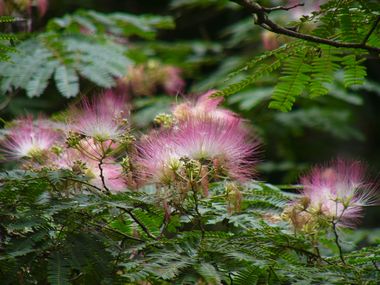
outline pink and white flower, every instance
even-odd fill
[[[162,85],[163,85],[163,89],[170,95],[176,95],[180,93],[184,90],[185,84],[185,82],[181,76],[181,69],[178,68],[173,66],[167,66],[163,68],[163,72],[165,73],[165,79]]]
[[[254,172],[254,167],[257,161],[256,154],[258,146],[258,141],[250,137],[247,132],[239,126],[239,121],[229,121],[191,120],[181,124],[173,130],[154,133],[143,140],[138,147],[139,154],[137,158],[137,164],[141,169],[141,177],[145,182],[156,183],[161,183],[166,181],[171,178],[170,174],[182,166],[181,158],[187,158],[199,161],[200,163],[207,162],[212,163],[215,168],[222,169],[224,174],[230,178],[242,181],[246,180],[253,176]]]
[[[193,119],[211,119],[231,121],[237,121],[241,120],[238,115],[228,110],[219,107],[223,100],[223,97],[211,97],[216,91],[212,90],[202,95],[194,102],[189,101],[176,105],[172,110],[173,114],[177,120],[182,121]]]
[[[71,110],[70,126],[72,131],[76,132],[85,136],[93,138],[99,141],[115,140],[123,135],[128,128],[126,120],[128,115],[128,107],[124,96],[117,95],[112,92],[107,92],[101,96],[94,98],[93,100],[85,99],[81,103],[80,108],[74,107]]]
[[[85,175],[88,179],[89,183],[99,188],[104,188],[103,182],[101,176],[101,172],[99,166],[99,161],[90,158],[79,151],[75,149],[67,149],[61,155],[53,164],[57,167],[63,169],[75,170],[75,168],[79,166],[83,166],[83,169],[81,169]],[[107,188],[113,193],[125,191],[127,187],[123,174],[123,169],[121,165],[117,163],[113,158],[107,158],[102,162],[101,166],[102,170],[102,174],[104,178],[104,183]],[[89,150],[90,152],[93,150]]]
[[[8,159],[16,159],[39,157],[42,155],[47,155],[53,145],[60,141],[61,137],[61,132],[51,129],[49,125],[45,123],[47,121],[40,118],[33,122],[32,117],[27,117],[17,121],[15,126],[11,128],[2,143],[3,148],[3,152]]]
[[[378,200],[374,189],[374,185],[367,181],[365,175],[365,168],[362,163],[355,161],[346,161],[338,159],[325,167],[316,167],[307,175],[301,178],[301,182],[304,187],[302,194],[308,201],[307,211],[316,214],[321,214],[331,219],[339,225],[350,227],[354,226],[362,215],[363,207],[377,204]]]

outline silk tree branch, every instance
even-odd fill
[[[271,8],[267,8],[262,6],[256,2],[248,0],[230,0],[236,3],[243,7],[247,11],[256,16],[256,24],[260,26],[265,29],[275,33],[285,35],[291,37],[305,40],[311,42],[324,44],[336,47],[351,48],[363,49],[379,54],[380,52],[380,48],[368,45],[366,43],[368,39],[371,34],[375,29],[380,19],[377,19],[375,24],[366,37],[361,43],[341,42],[315,36],[298,32],[279,25],[275,23],[268,18],[268,14],[273,11],[280,10],[289,10],[302,5],[301,4],[292,6],[287,8],[282,6]]]

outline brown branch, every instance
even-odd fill
[[[102,184],[107,193],[110,193],[110,191],[108,187],[106,185],[105,179],[103,171],[103,166],[102,168],[103,162],[104,157],[102,157],[99,161],[98,166],[100,173],[100,175],[99,175],[101,179]]]
[[[336,222],[337,221],[333,221],[332,223],[332,227],[335,238],[335,242],[337,246],[339,254],[339,256],[343,264],[346,265],[346,263],[344,259],[342,248],[339,241],[339,236],[337,231]]]
[[[300,39],[311,42],[317,43],[324,44],[336,47],[351,48],[361,49],[380,54],[380,48],[367,45],[366,42],[359,43],[341,42],[336,41],[311,35],[298,32],[281,26],[275,23],[268,18],[268,15],[271,8],[266,8],[255,2],[248,0],[230,0],[245,8],[249,12],[256,15],[256,24],[260,26],[265,29],[275,33],[285,35],[291,37]]]
[[[299,7],[304,6],[304,3],[299,3],[297,4],[296,4],[292,6],[286,7],[282,6],[278,6],[269,8],[265,7],[261,7],[265,10],[266,13],[270,13],[274,11],[278,11],[281,10],[286,11]]]

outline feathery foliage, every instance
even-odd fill
[[[22,41],[17,47],[18,52],[9,57],[9,62],[0,64],[0,90],[4,94],[11,90],[24,89],[29,97],[38,97],[43,93],[53,78],[58,91],[66,98],[74,97],[80,92],[80,78],[87,79],[95,85],[105,88],[110,88],[116,84],[116,79],[127,74],[128,67],[133,61],[127,56],[128,46],[121,43],[131,36],[137,36],[146,39],[153,39],[158,29],[165,29],[174,27],[170,17],[151,16],[147,15],[138,16],[122,13],[117,13],[108,15],[92,11],[78,11],[77,13],[57,19],[53,19],[48,23],[46,31],[35,37]],[[1,35],[1,39],[12,39],[11,35]]]
[[[254,82],[260,77],[268,73],[272,73],[280,68],[279,82],[275,87],[269,107],[283,111],[290,111],[297,98],[303,94],[312,98],[328,94],[328,89],[326,85],[333,82],[336,71],[342,68],[345,72],[344,82],[346,87],[363,84],[366,73],[366,69],[363,64],[369,51],[358,48],[335,47],[322,43],[316,43],[301,39],[297,39],[292,42],[284,44],[277,49],[266,52],[255,59],[245,64],[229,76],[230,80],[235,77],[239,78],[237,82],[233,82],[220,90],[216,95],[225,96],[239,92]],[[293,24],[297,25],[297,31],[323,38],[331,39],[339,44],[340,42],[358,44],[364,43],[374,47],[380,47],[380,26],[371,27],[377,23],[376,9],[379,7],[373,3],[369,4],[355,1],[345,1],[343,5],[339,5],[339,1],[330,1],[319,8],[321,9],[301,18],[299,22]],[[373,56],[378,56],[379,52],[373,52]],[[273,64],[276,68],[267,68]],[[240,78],[243,73],[243,79]],[[291,13],[291,10],[286,12]]]
[[[199,208],[204,229],[196,228],[198,218],[190,204],[184,213],[172,213],[168,223],[162,224],[162,209],[158,208],[153,195],[142,192],[129,192],[110,196],[77,194],[73,196],[54,190],[72,180],[82,181],[81,177],[74,176],[69,172],[47,172],[38,174],[30,172],[13,171],[1,174],[2,185],[0,198],[3,236],[1,243],[3,249],[0,276],[10,284],[17,278],[39,283],[48,282],[52,284],[90,284],[99,283],[114,284],[118,282],[136,284],[142,281],[148,281],[154,284],[194,283],[201,280],[210,284],[259,284],[263,282],[270,284],[301,282],[305,284],[322,283],[328,280],[328,284],[340,284],[344,280],[352,280],[356,285],[364,281],[368,284],[376,284],[380,274],[374,267],[380,260],[380,249],[376,247],[359,249],[345,254],[346,265],[342,264],[333,256],[322,257],[316,254],[308,237],[301,235],[295,236],[279,215],[291,196],[272,185],[254,181],[242,187],[243,201],[240,211],[228,213],[228,202],[220,194],[224,183],[213,185],[210,189],[214,195],[200,201]],[[129,208],[133,210],[138,223],[128,214]],[[146,229],[152,236],[143,233]]]

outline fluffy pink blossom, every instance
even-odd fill
[[[151,182],[154,183],[158,183],[166,181],[170,178],[172,171],[178,168],[180,164],[180,154],[176,150],[177,146],[172,132],[167,130],[160,132],[153,132],[148,136],[143,138],[141,142],[137,145],[138,155],[136,158],[136,163],[138,170],[138,175],[140,180],[147,183]]]
[[[191,119],[191,118],[196,119],[213,119],[231,121],[239,121],[240,119],[236,114],[228,110],[219,107],[223,100],[223,97],[211,97],[217,91],[211,90],[202,95],[194,102],[189,101],[175,106],[172,111],[174,116],[180,121]]]
[[[165,74],[165,79],[163,83],[163,87],[166,92],[171,95],[176,95],[180,93],[184,90],[185,85],[185,81],[182,79],[181,74],[181,70],[178,68],[172,66],[168,66],[164,68]]]
[[[303,196],[307,198],[309,204],[307,209],[313,213],[319,213],[334,220],[338,225],[351,227],[355,225],[357,221],[362,215],[363,206],[370,206],[377,203],[376,194],[373,185],[366,180],[365,173],[365,168],[362,163],[355,161],[346,161],[338,159],[325,167],[316,167],[307,175],[301,178],[301,183],[304,185]]]
[[[49,125],[46,124],[46,120],[40,119],[33,121],[32,117],[27,117],[17,121],[15,126],[11,128],[2,143],[3,151],[7,158],[12,159],[19,159],[27,157],[32,157],[46,155],[54,144],[60,141],[61,135],[58,131],[51,129]]]
[[[138,147],[139,155],[137,159],[137,163],[142,169],[142,178],[148,182],[157,183],[167,179],[170,172],[181,167],[181,158],[190,158],[201,162],[208,161],[212,163],[216,168],[223,169],[224,174],[233,179],[243,181],[251,177],[254,173],[254,167],[256,163],[256,151],[258,147],[258,142],[250,137],[247,132],[240,127],[238,121],[206,120],[191,120],[183,123],[173,130],[154,133],[142,141]]]
[[[104,187],[100,174],[99,161],[92,159],[75,149],[66,149],[54,163],[57,168],[67,169],[74,170],[78,167],[83,167],[82,171],[83,171],[86,176],[89,180],[89,183],[100,188]],[[106,187],[112,192],[118,192],[125,191],[127,187],[126,183],[123,176],[123,170],[121,165],[116,163],[114,159],[110,158],[106,158],[101,165],[102,169],[102,173],[104,177]]]
[[[126,121],[128,114],[128,108],[125,97],[109,91],[97,97],[92,100],[86,99],[83,100],[79,108],[75,107],[71,109],[70,122],[71,130],[81,134],[95,139],[99,141],[114,140],[123,135],[127,129],[127,125]]]

